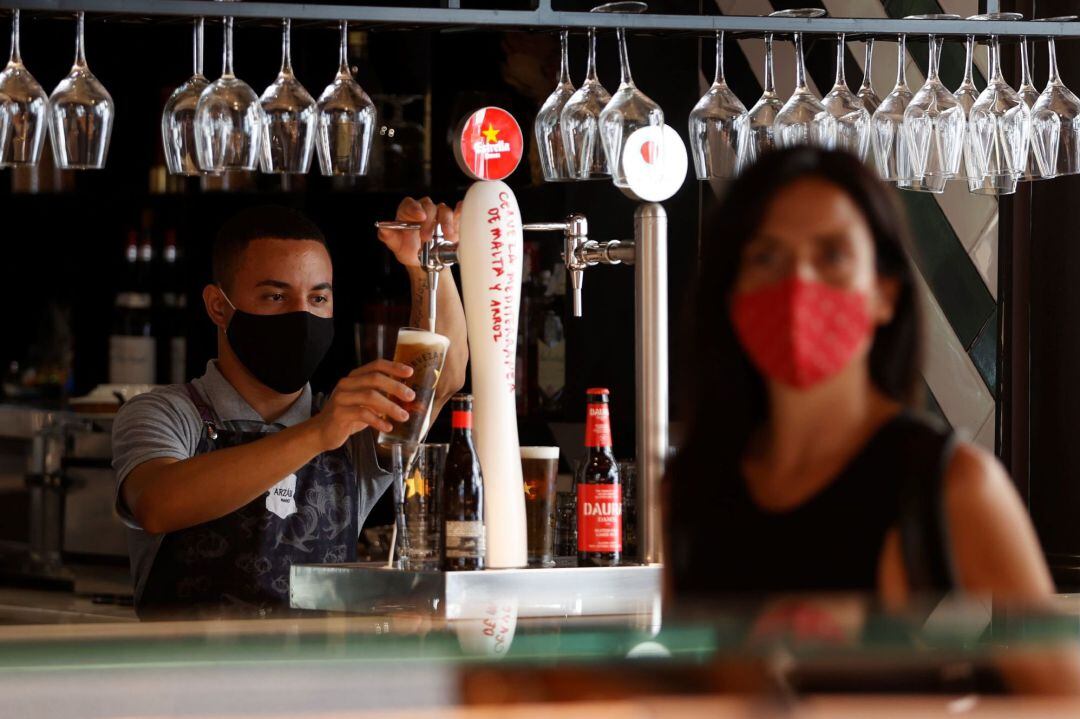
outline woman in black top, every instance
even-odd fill
[[[708,597],[734,592],[855,590],[876,593],[888,606],[902,605],[914,590],[952,588],[1025,600],[1047,597],[1054,589],[1029,518],[1006,472],[991,454],[953,438],[950,432],[913,411],[920,382],[920,317],[913,274],[905,255],[906,222],[894,194],[852,155],[801,147],[768,154],[733,183],[702,248],[700,281],[688,308],[694,313],[682,352],[694,364],[682,373],[690,406],[689,432],[668,478],[669,585],[676,598]]]

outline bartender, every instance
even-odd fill
[[[314,397],[308,381],[333,341],[333,266],[319,227],[293,209],[266,207],[242,211],[222,227],[213,246],[213,282],[202,290],[208,318],[217,328],[217,358],[208,362],[205,374],[187,384],[167,386],[132,399],[117,414],[113,431],[118,513],[127,525],[136,609],[141,617],[240,615],[261,617],[288,606],[291,564],[355,561],[359,528],[391,479],[376,459],[374,434],[409,416],[392,398],[406,402],[414,395],[404,383],[412,368],[381,359],[361,366],[340,380],[325,403]],[[426,276],[417,259],[421,239],[430,237],[438,221],[451,242],[457,241],[457,215],[447,206],[407,197],[398,208],[397,220],[422,223],[421,231],[380,231],[379,238],[408,271],[412,286],[412,325],[428,317]],[[454,281],[439,282],[436,331],[450,338],[450,347],[436,392],[434,413],[463,385],[468,355],[464,314]]]

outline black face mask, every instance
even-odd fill
[[[245,312],[234,308],[234,313],[226,331],[226,336],[235,354],[252,375],[266,386],[282,394],[289,394],[300,390],[305,386],[324,357],[332,342],[334,334],[333,318],[323,318],[306,311],[264,315]]]

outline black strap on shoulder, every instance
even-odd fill
[[[192,383],[189,382],[184,384],[184,388],[195,407],[206,429],[208,437],[212,440],[217,439],[217,430],[219,423],[214,412]]]
[[[956,446],[956,435],[950,431],[939,432],[928,428],[921,432],[914,433],[906,444],[906,476],[902,487],[899,529],[903,558],[910,588],[918,593],[949,592],[956,586],[944,497],[944,480]]]

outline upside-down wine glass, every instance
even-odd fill
[[[306,173],[310,167],[316,130],[317,108],[313,98],[294,75],[291,60],[291,19],[282,19],[282,64],[278,75],[272,84],[266,88],[260,99],[263,114],[262,137],[261,141],[262,151],[261,165],[264,172],[273,173]]]
[[[969,180],[975,177],[972,151],[970,147],[970,127],[969,123],[970,111],[980,94],[973,81],[973,67],[975,38],[972,34],[965,37],[965,60],[963,80],[954,93],[954,97],[963,109],[965,118],[965,127],[964,146],[961,167],[956,179]]]
[[[1021,82],[1016,91],[1030,111],[1039,97],[1040,93],[1033,85],[1029,54],[1028,38],[1022,35],[1020,44],[1021,60]],[[1020,179],[1026,181],[1045,179],[1053,176],[1053,174],[1045,175],[1041,172],[1038,161],[1034,142],[1029,139],[1026,159]]]
[[[969,119],[976,178],[969,180],[969,190],[977,194],[1000,195],[1015,193],[1017,181],[1026,162],[1030,128],[1030,111],[1021,98],[1004,79],[1002,72],[999,37],[991,34],[991,79],[972,108]],[[969,18],[976,20],[1018,20],[1023,18],[1019,13],[989,13]]]
[[[1060,78],[1056,53],[1055,40],[1052,36],[1048,38],[1049,77],[1047,84],[1032,108],[1031,115],[1032,128],[1031,137],[1043,174],[1068,175],[1080,172],[1080,99],[1064,85]],[[1062,22],[1077,20],[1076,16],[1062,16],[1037,20]]]
[[[716,61],[714,81],[708,90],[691,111],[689,121],[689,136],[696,176],[701,180],[712,178],[730,178],[736,174],[740,135],[743,131],[747,117],[746,108],[726,83],[723,61],[724,33],[719,30],[716,34]]]
[[[795,87],[792,95],[783,106],[775,119],[777,145],[786,147],[804,144],[810,144],[830,148],[835,146],[837,133],[835,119],[807,85],[802,32],[794,32],[796,63]],[[824,10],[815,8],[775,11],[769,16],[808,18],[819,17],[825,14]]]
[[[897,35],[897,75],[896,82],[892,90],[883,100],[871,118],[871,135],[877,169],[882,179],[898,183],[901,187],[910,186],[911,172],[905,144],[903,140],[903,127],[904,113],[913,96],[906,82],[906,35]]]
[[[623,148],[630,136],[639,129],[650,126],[663,128],[665,116],[659,105],[637,88],[631,74],[625,29],[620,27],[616,30],[619,49],[620,65],[620,85],[599,116],[600,135],[613,182],[618,187],[629,187],[622,161]],[[594,8],[590,12],[627,13],[643,12],[647,6],[642,2],[613,2]]]
[[[161,123],[163,146],[168,171],[175,175],[202,175],[198,160],[196,146],[195,117],[198,101],[209,82],[203,74],[203,46],[204,18],[197,18],[193,24],[193,75],[173,92],[164,107]]]
[[[376,107],[367,94],[353,78],[348,62],[348,31],[347,22],[341,21],[339,27],[340,34],[338,71],[332,83],[325,88],[318,101],[317,146],[322,175],[363,175],[367,172],[376,122]]]
[[[560,68],[557,86],[541,106],[534,124],[534,129],[541,166],[545,181],[552,182],[574,179],[570,169],[560,120],[562,111],[575,91],[569,73],[568,64],[568,30],[560,32]]]
[[[258,97],[251,87],[235,76],[233,64],[233,17],[225,17],[224,22],[223,65],[221,78],[206,86],[197,103],[195,119],[197,156],[200,168],[206,172],[249,171],[256,169],[260,155],[262,132],[262,112]]]
[[[740,133],[739,162],[739,172],[751,165],[763,154],[777,147],[775,124],[775,120],[784,103],[775,91],[775,81],[773,55],[773,36],[771,33],[764,36],[764,85],[763,94],[748,112],[744,130]]]
[[[871,116],[881,104],[881,99],[874,90],[872,84],[872,64],[873,56],[874,38],[871,37],[866,39],[864,49],[864,64],[862,81],[855,95],[862,101],[864,107]]]
[[[596,31],[591,27],[588,32],[588,55],[586,76],[582,86],[575,91],[566,102],[560,113],[559,120],[570,176],[574,179],[583,180],[605,178],[610,175],[606,157],[601,147],[599,128],[599,116],[612,97],[598,80],[596,69]]]
[[[77,15],[76,58],[70,72],[56,87],[50,97],[50,134],[56,165],[61,169],[100,169],[105,165],[115,113],[114,103],[109,93],[88,68],[85,53],[85,14],[81,10]]]
[[[959,174],[966,126],[964,109],[939,79],[940,58],[943,39],[934,35],[928,35],[928,73],[923,86],[914,95],[904,112],[903,131],[913,178],[910,189],[935,193],[943,192],[947,181]],[[935,14],[911,16],[905,19],[928,20],[949,20],[960,19],[958,15]]]
[[[0,75],[0,95],[6,96],[8,103],[3,114],[7,117],[8,137],[0,155],[0,166],[25,165],[34,165],[38,163],[48,122],[48,98],[43,89],[23,64],[20,47],[20,9],[14,9],[12,15],[10,60]]]
[[[834,85],[822,100],[822,104],[835,120],[836,147],[847,151],[856,156],[861,160],[865,160],[869,146],[869,135],[870,115],[863,103],[847,86],[844,64],[845,54],[845,35],[841,32],[837,37],[836,70]]]

